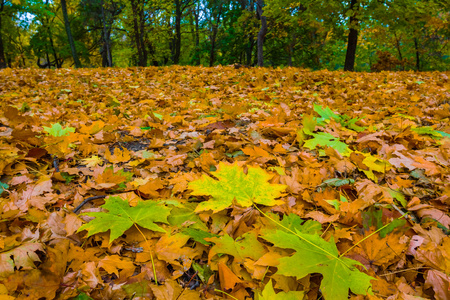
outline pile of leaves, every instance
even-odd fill
[[[0,70],[0,298],[5,299],[315,299],[411,299],[421,298],[450,299],[450,218],[448,214],[450,197],[450,88],[449,73],[384,72],[375,74],[280,69],[217,67],[175,67],[166,68],[19,70]]]

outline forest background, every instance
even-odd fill
[[[369,71],[394,70],[449,70],[450,62],[450,2],[443,0],[414,1],[410,0],[352,0],[348,1],[322,0],[125,0],[0,0],[0,68],[11,67],[39,67],[44,68],[113,66],[120,67],[134,66],[197,65],[208,66],[238,64],[252,66],[293,66],[314,69]]]

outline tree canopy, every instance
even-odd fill
[[[132,66],[201,65],[208,66],[237,64],[245,66],[293,66],[314,69],[342,69],[352,71],[410,70],[448,70],[450,65],[450,3],[444,0],[352,0],[346,1],[324,0],[100,0],[0,0],[0,68],[11,67],[39,67],[43,68],[115,66],[122,67]]]

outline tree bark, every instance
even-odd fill
[[[138,66],[146,67],[147,63],[147,51],[145,47],[144,38],[144,30],[143,32],[144,24],[144,12],[143,7],[137,7],[141,4],[136,2],[138,0],[131,0],[131,4],[133,16],[133,24],[136,47],[138,54]]]
[[[260,68],[264,66],[263,51],[263,47],[264,41],[267,31],[267,21],[266,16],[263,16],[263,14],[264,0],[258,0],[257,3],[257,13],[260,19],[261,23],[260,31],[258,32],[257,41],[257,64]]]
[[[194,35],[195,43],[195,50],[193,62],[194,65],[200,65],[200,51],[199,47],[200,43],[199,24],[199,12],[197,9],[197,7],[195,7],[194,11],[193,9],[195,28],[195,37]]]
[[[218,13],[215,19],[217,19],[211,22],[212,32],[211,40],[210,59],[209,65],[211,68],[214,64],[215,60],[216,37],[217,37],[218,29],[219,24],[222,11],[222,4],[220,3],[218,4],[220,5]]]
[[[71,31],[69,19],[68,17],[67,6],[66,0],[61,0],[61,6],[63,14],[65,27],[69,42],[76,69],[77,68],[81,68],[82,66],[77,54],[76,50],[75,45]]]
[[[414,43],[416,55],[416,70],[418,71],[422,70],[420,68],[420,57],[419,53],[418,42],[417,38],[414,38]]]
[[[358,24],[358,20],[355,11],[350,18],[349,23],[350,30],[349,31],[347,47],[345,63],[344,64],[344,71],[354,71],[355,60],[357,45],[358,35],[358,31],[356,28]],[[350,9],[351,11],[358,9],[358,4],[357,0],[351,0]]]
[[[182,9],[181,4],[182,6],[181,0],[175,0],[175,35],[174,46],[173,63],[175,64],[179,64],[180,57],[181,51],[181,27]]]
[[[0,33],[0,69],[2,68],[6,68],[7,66],[4,50],[3,41],[2,35]],[[2,24],[2,14],[4,7],[4,0],[1,0],[0,9],[0,30],[1,32]]]
[[[101,2],[101,6],[102,18],[103,28],[102,30],[103,32],[102,36],[103,40],[103,59],[102,63],[103,67],[113,67],[111,50],[110,39],[110,32],[107,27],[106,24],[106,19],[104,5],[104,1],[102,0]]]

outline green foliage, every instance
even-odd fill
[[[155,202],[151,201],[139,201],[135,207],[130,207],[127,201],[119,197],[108,197],[105,202],[101,207],[108,212],[91,212],[83,214],[91,217],[95,217],[95,219],[81,226],[78,231],[88,230],[88,237],[101,232],[110,231],[110,244],[127,230],[134,225],[138,225],[150,230],[162,232],[166,230],[155,224],[156,222],[161,223],[168,223],[167,218],[170,213],[170,209]]]
[[[355,118],[351,119],[349,116],[345,115],[339,115],[333,112],[329,107],[323,108],[319,105],[318,104],[314,104],[314,109],[320,116],[321,117],[317,119],[317,124],[324,126],[332,119],[339,123],[343,126],[356,131],[359,132],[363,131],[366,129],[364,127],[356,126],[358,125],[354,124],[363,118]]]
[[[450,63],[450,49],[445,43],[450,31],[447,25],[449,6],[442,1],[433,0],[428,2],[405,0],[392,1],[387,4],[377,1],[359,2],[358,9],[349,9],[349,1],[319,1],[305,0],[300,3],[292,0],[271,0],[266,3],[264,14],[268,20],[268,31],[264,48],[265,61],[267,66],[294,66],[315,69],[342,69],[346,55],[348,31],[350,27],[358,29],[359,34],[355,69],[359,71],[404,70],[448,70]],[[76,48],[85,66],[103,66],[106,62],[104,37],[106,32],[112,52],[112,60],[115,66],[125,67],[136,64],[138,60],[137,38],[145,45],[146,65],[168,65],[173,63],[176,25],[173,21],[176,14],[175,3],[167,0],[137,1],[121,1],[82,0],[68,2],[69,17]],[[180,64],[209,65],[212,56],[212,63],[226,65],[237,63],[254,66],[257,52],[256,45],[260,22],[253,5],[248,2],[199,1],[188,0],[181,13],[181,51]],[[72,66],[72,59],[62,18],[59,2],[27,0],[23,1],[6,1],[2,14],[1,32],[4,39],[5,55],[12,65],[24,67],[34,65],[39,57],[44,64],[48,59],[53,63],[52,67]],[[357,16],[359,23],[349,24],[350,16]],[[146,30],[135,32],[135,21]],[[140,18],[140,10],[146,11],[146,18]]]
[[[313,138],[305,141],[304,145],[303,146],[307,148],[312,150],[317,148],[318,146],[327,147],[331,147],[335,149],[342,154],[346,154],[349,150],[348,145],[340,141],[340,140],[329,133],[324,132],[320,132],[318,133],[314,133],[312,134]]]
[[[421,127],[417,127],[411,128],[411,131],[413,131],[419,134],[423,135],[427,135],[435,139],[440,139],[443,137],[450,137],[450,134],[441,131],[437,131],[433,128],[429,126],[423,126]]]
[[[382,221],[383,213],[383,209],[376,209],[372,207],[367,211],[361,213],[363,221],[363,225],[364,229],[369,231],[371,226],[375,227],[376,231],[384,226]],[[406,222],[405,218],[400,219],[398,218],[389,222],[388,225],[379,231],[379,235],[381,238],[385,238],[387,234],[391,233],[391,232],[397,228],[405,226]]]
[[[344,257],[340,257],[335,242],[332,237],[328,242],[322,239],[319,235],[303,233],[300,228],[293,233],[278,230],[267,233],[261,237],[272,243],[277,247],[287,249],[291,249],[295,251],[293,256],[280,258],[277,273],[286,276],[294,276],[299,279],[309,274],[315,273],[319,273],[323,275],[323,279],[320,287],[325,299],[334,299],[339,300],[348,299],[348,294],[349,290],[356,294],[364,294],[371,293],[371,285],[370,281],[375,279],[359,271],[355,266],[362,266],[359,262]]]
[[[0,183],[0,194],[1,194],[9,188],[9,185],[5,183],[1,182]]]
[[[251,206],[253,203],[271,206],[283,203],[283,201],[274,199],[281,196],[281,192],[285,190],[286,186],[278,184],[271,184],[267,182],[272,176],[259,167],[248,166],[248,174],[244,173],[242,168],[236,163],[229,165],[222,162],[219,165],[218,170],[210,173],[219,180],[216,180],[204,174],[201,179],[189,183],[189,189],[193,190],[192,195],[208,195],[212,197],[210,200],[200,203],[197,207],[195,211],[213,210],[215,212],[228,208],[234,203],[243,207]]]
[[[71,298],[73,300],[92,300],[94,299],[90,297],[84,293],[81,293],[75,297]]]
[[[264,246],[258,241],[255,232],[249,232],[242,235],[242,236],[235,240],[226,234],[220,237],[216,237],[206,238],[205,241],[211,242],[215,244],[210,250],[210,254],[227,254],[233,256],[236,262],[244,262],[245,258],[250,258],[256,261],[258,259],[266,253]]]
[[[262,294],[257,293],[255,299],[258,300],[294,300],[303,299],[304,295],[304,291],[295,291],[283,292],[275,293],[272,282],[272,280],[268,280],[270,281],[265,285],[264,290],[260,293]]]
[[[67,126],[69,127],[63,128],[60,123],[55,123],[50,127],[48,127],[44,126],[44,131],[48,133],[50,135],[56,137],[68,136],[71,132],[75,132],[75,128],[71,127]]]

